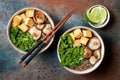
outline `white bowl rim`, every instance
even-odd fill
[[[27,52],[21,50],[14,45],[10,39],[9,32],[9,30],[11,26],[10,26],[13,18],[14,16],[20,14],[26,10],[28,9],[32,9],[42,12],[48,19],[53,29],[54,27],[54,23],[52,19],[48,14],[48,13],[41,9],[34,7],[25,7],[27,8],[23,8],[14,13],[11,18],[10,18],[8,23],[7,26],[7,34],[8,40],[12,47],[17,51],[21,53],[26,54]],[[45,51],[45,50],[49,48],[49,47],[52,43],[54,39],[55,35],[54,35],[52,39],[51,37],[51,41],[47,44],[47,46],[42,49],[39,53],[41,53]]]
[[[104,57],[105,47],[102,39],[100,35],[94,30],[90,28],[83,26],[76,26],[74,27],[69,29],[62,34],[64,35],[69,32],[77,28],[87,29],[88,30],[92,31],[92,34],[93,32],[95,36],[100,40],[101,44],[101,58],[100,59],[93,67],[86,70],[82,71],[75,70],[67,67],[63,67],[70,72],[74,73],[75,74],[86,74],[92,72],[96,69],[97,69],[97,66],[98,68],[101,63]],[[58,51],[60,43],[60,39],[59,39],[57,47],[57,55],[60,62],[61,60],[59,55],[59,51]]]
[[[107,17],[106,21],[102,24],[98,25],[100,24],[93,25],[95,24],[92,24],[87,21],[92,27],[97,28],[101,28],[105,27],[108,23],[110,19],[110,12],[109,11],[105,6],[101,5],[95,5],[89,8],[89,10],[90,10],[95,7],[99,6],[103,7],[106,11],[107,13]]]

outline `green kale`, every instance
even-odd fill
[[[37,40],[35,40],[31,37],[33,36],[31,35],[27,32],[23,32],[17,27],[15,28],[11,28],[10,31],[10,38],[14,45],[20,49],[26,52],[28,52],[31,48],[32,50],[33,46],[35,46],[37,44]]]
[[[60,37],[61,41],[60,40],[59,53],[61,60],[61,65],[68,67],[74,67],[79,65],[83,63],[84,59],[83,55],[84,51],[84,47],[83,46],[81,47],[73,47],[73,42],[71,36],[69,34],[65,34],[65,35]]]

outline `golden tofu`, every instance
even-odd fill
[[[19,15],[15,15],[17,16],[14,16],[13,20],[14,26],[17,26],[21,23],[22,19]]]
[[[24,13],[20,15],[22,19],[22,22],[25,22],[26,17]]]
[[[81,44],[79,39],[73,41],[73,46],[76,47],[80,47],[81,45]]]
[[[82,36],[82,32],[80,28],[76,29],[73,31],[73,33],[75,38],[80,38]]]
[[[33,17],[34,15],[34,10],[33,9],[29,9],[27,10],[26,11],[26,17]]]
[[[81,37],[80,39],[80,43],[86,45],[89,39],[85,37]]]
[[[92,37],[92,32],[89,30],[82,30],[83,32],[84,37]]]
[[[71,34],[72,40],[76,40],[75,39],[73,32],[71,32],[70,34],[69,32],[70,36]]]
[[[27,26],[31,27],[35,24],[34,23],[33,19],[29,18],[26,18],[25,23]]]
[[[28,26],[23,23],[19,26],[18,27],[24,32],[25,32],[30,28]]]
[[[17,27],[19,25],[13,22],[12,25],[13,28]]]

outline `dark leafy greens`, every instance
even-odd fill
[[[73,44],[71,36],[69,34],[65,34],[65,35],[60,37],[61,40],[59,48],[59,53],[61,60],[61,65],[63,66],[70,67],[74,67],[79,65],[83,63],[84,59],[83,56],[84,50],[83,46],[81,47],[73,47]]]
[[[11,28],[10,31],[10,38],[14,45],[20,49],[27,52],[34,46],[37,44],[37,41],[32,38],[32,34],[31,36],[28,32],[23,32],[17,27],[13,28]]]

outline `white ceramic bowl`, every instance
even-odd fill
[[[101,28],[105,27],[108,23],[110,19],[110,12],[109,11],[105,6],[101,5],[96,5],[92,6],[89,10],[94,9],[92,8],[99,6],[103,7],[106,11],[107,13],[107,17],[104,23],[102,24],[92,24],[88,22],[92,27],[97,28]]]
[[[80,71],[66,67],[63,67],[70,72],[77,74],[86,74],[91,72],[95,70],[101,63],[103,59],[105,50],[104,44],[102,39],[98,33],[92,29],[87,27],[81,26],[76,26],[78,27],[74,27],[66,31],[63,35],[65,35],[65,34],[70,32],[73,31],[73,30],[78,28],[85,29],[92,31],[93,34],[100,40],[101,46],[101,57],[99,61],[91,68],[87,69],[83,71]],[[59,54],[59,50],[58,52],[60,43],[61,40],[59,40],[57,47],[57,55],[60,62],[61,62],[60,55]]]
[[[24,8],[18,11],[14,14],[13,15],[10,19],[7,26],[7,36],[10,43],[12,47],[16,50],[21,53],[25,53],[23,54],[28,53],[21,50],[14,45],[10,39],[10,34],[9,36],[11,26],[12,20],[14,16],[20,14],[24,12],[28,9],[34,9],[34,10],[42,12],[47,18],[49,21],[53,29],[54,27],[54,23],[51,17],[44,11],[40,9],[32,7],[27,7],[29,8]],[[45,47],[38,53],[42,53],[43,52],[52,44],[54,37],[53,37],[46,47]]]

